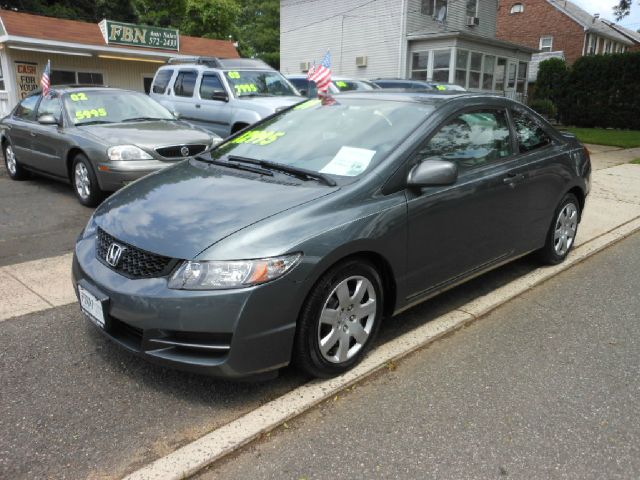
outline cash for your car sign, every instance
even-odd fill
[[[37,63],[29,62],[16,61],[16,75],[18,90],[21,99],[29,95],[30,93],[38,88],[37,71]]]
[[[179,51],[179,31],[176,29],[155,27],[143,25],[138,25],[112,21],[104,19],[99,23],[100,29],[107,44],[114,44],[171,50]]]

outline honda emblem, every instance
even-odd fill
[[[116,243],[111,243],[108,249],[105,259],[108,264],[113,267],[117,267],[118,264],[125,249],[124,247]]]

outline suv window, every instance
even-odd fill
[[[195,83],[197,78],[197,72],[193,71],[180,71],[177,76],[174,85],[174,94],[177,96],[188,97],[192,97],[194,92]]]
[[[173,74],[173,69],[167,69],[165,70],[160,70],[155,77],[152,89],[153,93],[164,94],[168,86],[170,80]]]
[[[39,105],[37,115],[39,117],[43,115],[53,115],[58,121],[61,117],[61,104],[59,98],[51,96],[47,96],[42,99]]]
[[[199,92],[202,99],[212,99],[215,92],[220,92],[227,93],[218,75],[214,74],[204,74],[202,78]]]
[[[37,103],[40,98],[40,95],[34,95],[24,99],[18,106],[15,111],[14,116],[21,119],[26,120],[35,120],[35,110]]]
[[[531,116],[524,112],[520,111],[514,111],[514,124],[519,146],[519,152],[523,153],[544,147],[552,143],[551,139],[537,122]]]
[[[465,170],[497,161],[511,155],[512,151],[511,147],[510,132],[506,112],[502,110],[489,110],[485,111],[475,111],[462,114],[443,125],[420,152],[420,159],[434,158],[451,161],[457,163],[460,170]]]

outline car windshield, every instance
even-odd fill
[[[79,125],[95,123],[116,123],[128,121],[157,120],[174,120],[175,118],[168,110],[149,97],[141,93],[119,90],[99,90],[75,90],[64,95],[64,105],[74,125]]]
[[[225,72],[225,76],[236,97],[269,96],[296,96],[297,94],[288,82],[279,72],[275,71],[235,70]]]
[[[349,98],[328,97],[323,101],[316,99],[306,101],[289,110],[282,113],[246,132],[221,144],[212,154],[214,159],[231,159],[239,157],[276,163],[319,173],[347,177],[356,177],[371,169],[383,159],[419,125],[423,122],[434,109],[432,105],[410,102]]]
[[[337,87],[341,91],[366,91],[379,89],[380,87],[370,82],[362,80],[343,80],[336,80],[333,82]]]

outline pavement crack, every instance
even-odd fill
[[[8,270],[4,270],[3,274],[4,273],[22,285],[28,290],[39,298],[52,308],[57,306],[49,301],[24,282],[21,280]]]

